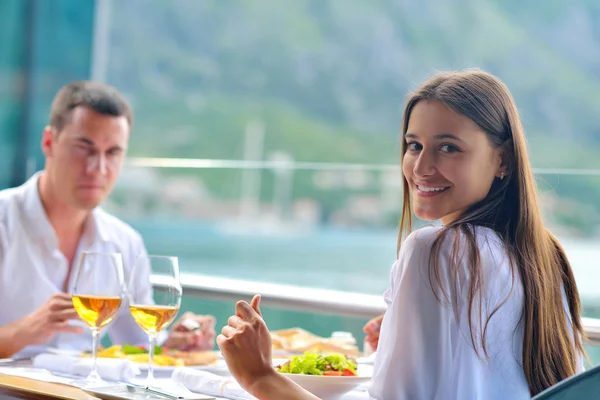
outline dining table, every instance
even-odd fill
[[[116,397],[99,396],[92,393],[89,387],[84,383],[84,377],[67,376],[42,369],[38,369],[25,365],[15,367],[5,366],[0,367],[0,399],[58,399],[65,400],[132,399],[142,398],[146,400],[166,400],[170,398],[153,392],[147,392],[141,389],[144,385],[146,378],[145,374],[137,377],[127,382],[107,382],[107,386],[116,388],[130,383],[137,388],[128,394],[124,389],[118,392]],[[181,392],[182,385],[173,380],[169,374],[159,374],[155,379],[153,387],[163,391],[167,394],[179,394],[181,399],[192,400],[210,399],[219,400],[251,400],[255,398],[240,389],[236,395],[221,397],[212,393],[204,393],[192,392],[184,387],[184,393]],[[369,397],[365,388],[358,388],[335,399],[344,400],[367,400]],[[232,378],[221,377],[216,378],[226,379],[227,384],[238,385]]]
[[[0,398],[15,399],[61,399],[86,400],[97,399],[97,397],[90,395],[76,387],[70,386],[11,375],[4,374],[0,374]]]

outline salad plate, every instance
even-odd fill
[[[277,370],[303,388],[320,398],[327,399],[336,399],[345,394],[370,381],[371,377],[371,369],[366,371],[362,368],[357,368],[357,362],[340,354],[321,355],[321,354],[307,352],[303,355],[294,357],[277,367]]]
[[[293,374],[283,374],[286,376],[297,384],[318,397],[324,399],[335,399],[355,389],[362,384],[369,382],[371,378],[370,376],[325,376],[315,375]]]

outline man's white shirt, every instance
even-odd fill
[[[71,276],[67,277],[69,269],[68,261],[59,249],[56,234],[47,217],[38,192],[38,180],[42,172],[38,172],[21,186],[0,191],[0,326],[22,318],[40,308],[53,294],[61,292],[66,278],[69,293],[74,283],[72,279],[76,264],[71,269]],[[122,254],[124,273],[127,284],[137,258],[142,255],[146,255],[146,250],[140,235],[130,226],[98,207],[90,213],[73,262],[77,264],[83,251],[116,252]],[[125,300],[119,315],[103,332],[108,332],[112,343],[142,344],[147,342],[147,337],[131,316]],[[82,335],[68,334],[59,334],[42,346],[28,346],[16,356],[27,356],[41,352],[47,347],[83,350],[91,348],[92,339],[90,330],[86,328]],[[145,270],[136,281],[136,286],[130,289],[137,300],[146,303],[152,303],[152,287],[150,283],[150,270]]]

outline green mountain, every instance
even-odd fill
[[[398,133],[405,94],[435,71],[479,67],[498,75],[510,87],[523,118],[535,168],[600,168],[600,119],[600,2],[556,0],[531,3],[508,0],[425,0],[418,2],[402,0],[263,0],[259,1],[207,0],[130,0],[113,9],[109,81],[126,92],[132,100],[136,111],[136,125],[131,155],[165,157],[216,158],[241,159],[245,126],[250,121],[261,120],[265,127],[265,154],[278,150],[288,151],[297,161],[398,163]],[[540,176],[540,189],[547,195],[557,195],[553,213],[560,223],[590,234],[600,223],[600,176],[545,176]],[[295,196],[309,195],[333,207],[344,195],[316,190],[308,173],[295,179]],[[234,195],[231,172],[216,172],[202,178],[215,195]],[[263,189],[263,197],[269,197],[269,183]]]

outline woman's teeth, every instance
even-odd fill
[[[425,192],[440,192],[445,190],[449,188],[450,187],[430,187],[419,185],[417,185],[417,187],[420,191]]]

